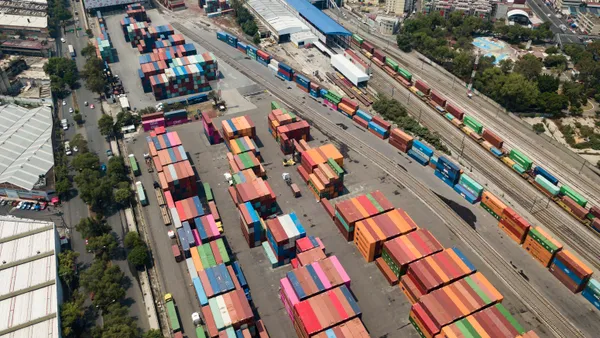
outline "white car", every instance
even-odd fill
[[[169,230],[168,233],[167,232],[169,238],[174,239],[175,237],[175,232],[173,230]]]
[[[192,313],[191,317],[194,324],[195,325],[200,325],[201,323],[201,319],[199,314],[197,313],[199,312],[195,312],[193,313]]]
[[[65,107],[67,103],[64,99],[62,102],[63,107],[64,105]]]
[[[21,209],[22,205],[23,207],[24,202],[21,201],[21,203],[20,201],[16,207],[17,209]]]
[[[65,154],[68,156],[72,154],[70,145],[69,141],[65,141],[64,146],[65,150]]]
[[[70,109],[69,107],[69,113],[73,113],[74,111],[75,110],[71,107]]]
[[[61,37],[61,39],[60,39],[62,43],[66,43],[66,39]]]
[[[78,147],[76,146],[73,147],[73,152],[78,152]]]

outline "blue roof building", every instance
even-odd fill
[[[300,14],[305,19],[322,33],[326,35],[333,35],[350,36],[353,34],[347,30],[333,19],[306,0],[286,0],[286,2]]]

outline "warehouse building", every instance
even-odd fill
[[[136,3],[140,3],[145,6],[149,5],[149,0],[81,0],[84,1],[85,7],[89,12],[93,12],[95,14],[97,10],[104,11],[109,11],[122,9],[131,4]]]
[[[50,200],[55,193],[54,188],[54,176],[53,171],[54,161],[52,141],[52,116],[51,109],[45,106],[31,109],[24,108],[13,104],[0,106],[0,196],[13,199]]]
[[[296,17],[283,3],[278,0],[249,0],[247,3],[249,9],[271,33],[271,36],[280,43],[293,41],[296,46],[300,47],[314,43],[318,39],[315,35],[311,33],[309,27]]]
[[[48,23],[48,16],[28,16],[7,14],[3,12],[0,16],[0,32],[6,35],[12,35],[16,36],[21,34],[27,37],[39,39],[44,39],[49,36]]]
[[[0,282],[3,286],[0,291],[0,337],[39,338],[61,338],[60,318],[58,310],[63,298],[62,287],[57,272],[57,257],[60,252],[60,238],[54,223],[41,221],[17,218],[12,216],[0,216],[0,258],[2,265],[0,272]]]
[[[348,59],[342,55],[339,54],[331,56],[331,66],[338,71],[348,79],[353,84],[358,87],[366,87],[369,79],[369,75],[355,65]]]

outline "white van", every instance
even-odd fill
[[[64,145],[65,151],[65,153],[67,156],[72,155],[71,147],[70,146],[69,141],[65,141]]]

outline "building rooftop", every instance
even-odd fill
[[[323,33],[327,35],[339,35],[350,36],[353,34],[347,30],[330,17],[306,0],[285,0],[291,7],[298,11],[302,17],[306,18],[310,22]]]
[[[0,260],[2,264],[0,270],[0,282],[3,286],[0,291],[0,337],[23,338],[35,338],[39,337],[52,338],[59,338],[58,297],[60,293],[57,283],[57,277],[56,256],[59,244],[53,223],[41,221],[17,218],[12,216],[0,216]]]
[[[11,26],[18,27],[35,28],[39,29],[43,28],[47,28],[48,24],[48,17],[44,16],[31,16],[15,15],[3,13],[0,16],[0,26]]]
[[[303,31],[307,31],[310,29],[297,18],[278,0],[248,0],[247,4],[255,11],[280,35],[290,34]]]
[[[83,0],[87,9],[91,9],[107,7],[120,5],[124,5],[128,4],[141,2],[141,0]]]
[[[33,190],[42,175],[44,175],[54,166],[52,142],[52,118],[51,109],[45,106],[32,109],[28,109],[16,105],[9,104],[0,107],[0,183],[9,183],[27,190]]]
[[[47,0],[0,0],[0,12],[8,14],[30,16],[47,16]]]

